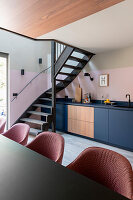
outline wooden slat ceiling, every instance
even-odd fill
[[[0,0],[0,27],[8,29],[27,36],[33,37],[37,37],[61,27],[73,22],[102,10],[120,2],[125,1],[123,0]]]

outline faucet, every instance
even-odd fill
[[[129,97],[128,101],[128,105],[130,108],[130,101],[131,103],[130,98],[130,94],[126,94],[126,98]]]

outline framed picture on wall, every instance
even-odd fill
[[[105,87],[109,86],[109,74],[102,74],[104,75],[100,75],[100,87]]]

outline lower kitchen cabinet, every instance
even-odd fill
[[[90,138],[93,138],[102,142],[102,141],[107,143],[113,145],[133,151],[133,111],[129,110],[111,109],[101,108],[97,108],[81,106],[68,105],[57,103],[56,106],[56,129],[63,132],[67,132],[74,133],[78,135],[86,136]]]
[[[120,110],[116,110],[110,109],[109,112],[109,143],[132,149],[133,149],[133,111]]]
[[[66,128],[67,124],[67,110],[66,105],[57,103],[56,106],[56,129],[63,132],[67,131],[67,126]]]
[[[92,107],[76,106],[68,105],[68,132],[75,133],[83,136],[87,136],[93,138],[94,138],[94,108]]]
[[[85,121],[76,120],[72,119],[68,119],[68,132],[75,133],[80,135],[85,136],[92,138],[94,138],[94,123],[90,123]]]
[[[99,108],[95,108],[94,111],[94,138],[99,140],[101,141],[108,142],[108,114],[109,110],[107,109]]]

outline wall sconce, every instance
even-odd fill
[[[42,58],[39,58],[39,64],[42,64]]]
[[[24,75],[24,69],[21,69],[21,75]]]
[[[84,76],[89,76],[91,81],[93,81],[95,79],[91,77],[90,73],[84,73]]]

